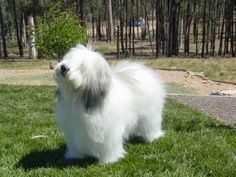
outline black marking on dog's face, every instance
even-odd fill
[[[108,68],[101,68],[101,70],[98,70],[96,74],[97,75],[90,75],[87,81],[85,91],[84,89],[83,99],[86,109],[89,109],[97,107],[102,105],[105,98],[108,93],[110,85],[110,74],[107,69]]]
[[[87,110],[98,106],[103,104],[103,100],[104,100],[106,95],[106,91],[104,88],[102,91],[100,87],[98,90],[92,89],[86,89],[84,92],[84,96],[83,100],[84,98],[85,107]]]

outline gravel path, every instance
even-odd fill
[[[203,112],[214,117],[221,122],[226,125],[236,128],[236,97],[218,96],[196,96],[176,95],[169,95],[169,98],[175,99],[179,102],[190,106],[196,108],[202,112]]]

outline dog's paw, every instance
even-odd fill
[[[105,164],[114,163],[118,161],[123,158],[124,158],[124,157],[126,153],[126,152],[122,150],[123,151],[121,151],[118,153],[111,155],[113,156],[108,156],[102,157],[99,159],[99,163],[101,164]]]
[[[100,164],[106,164],[118,162],[119,160],[123,158],[123,156],[119,157],[113,157],[101,159],[99,161]]]
[[[166,134],[162,131],[158,131],[160,132],[155,132],[147,134],[144,136],[143,135],[144,141],[146,141],[148,143],[150,143],[159,138],[164,136]]]

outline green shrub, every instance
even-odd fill
[[[79,20],[73,13],[70,9],[65,9],[61,3],[54,3],[49,5],[48,9],[48,13],[43,17],[39,17],[37,26],[36,27],[36,47],[39,53],[44,56],[49,57],[57,57],[61,58],[69,49],[79,43],[85,44],[87,40],[86,32],[85,28],[80,25]]]

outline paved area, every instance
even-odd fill
[[[236,128],[236,97],[222,96],[195,96],[177,95],[169,95],[169,99],[170,98],[174,99],[183,104],[188,105],[195,108],[208,115],[211,115],[224,124]]]

